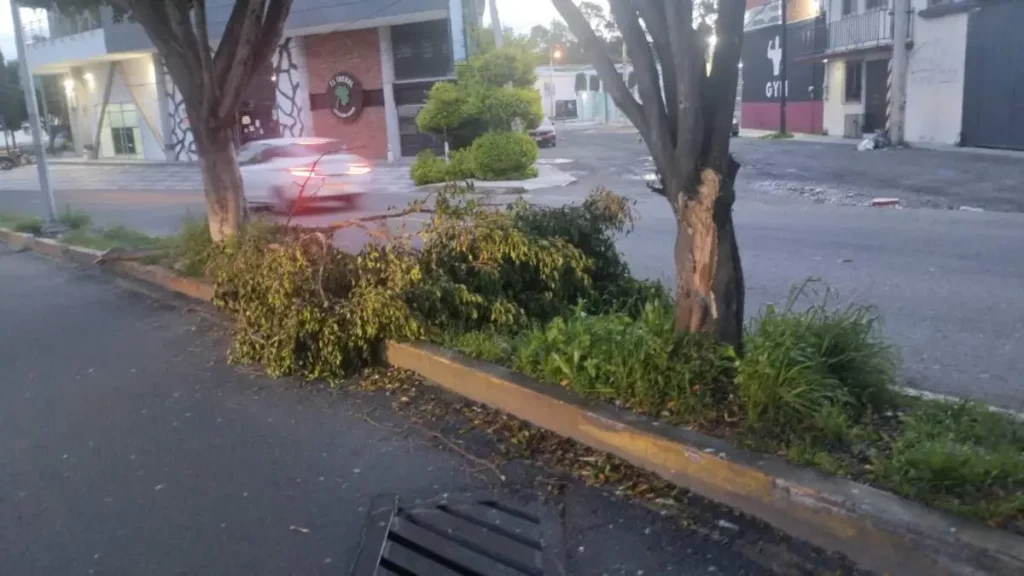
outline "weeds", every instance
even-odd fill
[[[204,218],[187,216],[182,220],[180,232],[172,239],[173,247],[172,251],[173,265],[176,270],[187,276],[200,277],[205,275],[209,262],[213,255],[214,244],[209,233],[209,226]]]
[[[59,222],[71,230],[82,230],[90,228],[92,224],[92,217],[87,213],[70,209],[70,205],[66,205],[64,211],[62,211],[58,217]]]
[[[156,249],[165,248],[168,242],[166,238],[151,236],[121,225],[110,226],[95,231],[83,228],[75,229],[61,236],[61,241],[73,245],[102,251],[116,248],[131,249]]]
[[[37,235],[41,234],[45,222],[41,218],[35,217],[30,217],[17,214],[0,212],[0,228],[9,228],[16,232]]]

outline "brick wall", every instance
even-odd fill
[[[347,72],[358,78],[365,90],[380,90],[382,86],[378,30],[370,29],[305,36],[309,84],[311,93],[327,93],[327,84],[331,77],[340,72]],[[384,108],[380,106],[365,106],[359,118],[355,122],[345,123],[335,117],[329,109],[312,110],[313,133],[319,137],[338,138],[354,152],[375,160],[387,159],[387,140]]]

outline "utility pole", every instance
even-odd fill
[[[37,151],[36,162],[40,187],[46,196],[47,222],[51,224],[56,223],[56,208],[52,190],[50,186],[48,165],[45,148],[42,141],[41,127],[34,83],[27,61],[24,34],[17,0],[11,0],[11,9],[21,75],[21,83],[24,93],[28,114],[28,119],[35,147]]]
[[[888,131],[891,143],[895,146],[904,145],[904,126],[906,102],[906,75],[908,60],[907,40],[908,34],[910,11],[909,0],[894,0],[893,56],[891,70],[892,74]]]
[[[495,42],[495,47],[499,49],[502,48],[503,40],[503,36],[502,29],[498,13],[497,0],[490,0],[490,16]]]
[[[787,134],[787,95],[788,91],[787,68],[787,8],[788,0],[780,0],[781,4],[781,25],[780,48],[781,52],[780,71],[781,88],[780,93],[780,105],[779,134]]]

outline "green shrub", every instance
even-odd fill
[[[388,339],[405,340],[422,336],[422,326],[410,311],[405,300],[409,287],[421,280],[415,259],[405,245],[368,245],[359,255],[350,255],[333,247],[329,236],[320,233],[269,226],[252,226],[222,247],[211,262],[215,275],[215,304],[232,314],[236,322],[230,357],[234,362],[259,363],[273,376],[293,374],[309,379],[322,379],[335,382],[380,359],[380,344]]]
[[[21,219],[13,223],[13,230],[16,232],[35,235],[40,235],[42,233],[44,222],[41,218],[33,217]]]
[[[92,222],[92,217],[88,214],[84,212],[72,210],[69,205],[59,215],[58,220],[60,223],[72,230],[77,230],[91,227]]]
[[[455,182],[473,178],[473,159],[470,150],[456,150],[451,152],[449,161],[437,156],[431,150],[426,150],[419,152],[410,170],[410,175],[416,185],[421,185],[445,182]]]
[[[209,262],[213,255],[214,244],[209,233],[209,227],[205,218],[188,216],[182,220],[181,228],[177,236],[172,239],[173,248],[174,268],[186,276],[198,277],[204,276]]]
[[[440,82],[433,85],[428,93],[425,105],[421,108],[416,117],[416,122],[419,130],[437,135],[445,140],[448,140],[450,132],[456,129],[466,119],[466,97],[455,84],[448,82]]]
[[[474,174],[473,156],[471,150],[466,149],[454,150],[450,152],[446,176],[446,180],[452,182],[461,181],[473,178]]]
[[[894,401],[893,386],[897,364],[895,354],[881,334],[877,313],[872,307],[855,305],[839,308],[832,306],[833,291],[826,289],[821,301],[799,311],[796,307],[808,293],[809,283],[795,288],[785,308],[780,311],[770,305],[752,321],[745,341],[746,353],[739,366],[737,382],[749,425],[782,434],[822,433],[819,416],[838,407],[855,422],[866,414],[892,409]]]
[[[611,401],[618,405],[675,421],[694,423],[717,420],[725,415],[731,402],[735,357],[731,350],[697,334],[675,332],[672,308],[659,303],[648,303],[638,319],[622,314],[587,315],[580,309],[566,318],[557,318],[542,328],[536,328],[524,335],[515,353],[514,368],[543,381],[565,386],[587,397]]]
[[[81,228],[71,230],[61,236],[61,241],[72,245],[99,250],[108,250],[116,248],[131,249],[159,249],[167,247],[168,239],[149,235],[122,225],[116,225],[95,230]]]
[[[537,145],[528,135],[515,132],[489,132],[476,139],[472,146],[472,156],[477,178],[484,180],[515,180],[528,178],[528,170],[537,159]]]
[[[543,110],[539,92],[531,86],[530,88],[511,88],[503,87],[484,90],[472,96],[469,106],[473,116],[480,119],[489,131],[502,132],[511,130],[514,122],[518,120],[522,122],[524,127],[530,129],[537,127],[543,118]]]
[[[447,171],[447,164],[443,158],[439,158],[431,150],[423,150],[417,154],[416,158],[410,170],[410,176],[416,185],[422,185],[442,182],[446,181]]]
[[[871,478],[883,486],[900,494],[955,513],[985,519],[997,525],[1024,520],[1024,423],[1015,421],[1006,415],[993,412],[983,405],[968,402],[950,403],[931,401],[913,401],[911,407],[903,417],[898,435],[887,449],[879,451],[873,464]]]

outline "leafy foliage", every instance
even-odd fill
[[[827,288],[819,301],[800,311],[795,308],[809,293],[810,284],[806,283],[794,289],[785,308],[781,311],[770,305],[754,320],[748,333],[747,353],[740,364],[737,380],[748,423],[753,426],[800,435],[821,431],[816,416],[837,408],[855,422],[867,413],[891,409],[894,399],[893,391],[897,362],[894,352],[881,334],[877,312],[872,307],[859,305],[836,308],[832,303],[835,294]]]
[[[534,64],[530,52],[520,44],[514,44],[478,55],[457,66],[457,83],[438,83],[431,89],[426,103],[417,116],[418,128],[445,139],[455,149],[467,148],[478,136],[488,131],[509,131],[517,121],[527,128],[536,127],[544,117],[540,97],[533,87],[535,80]]]
[[[476,139],[472,147],[472,156],[476,176],[483,180],[517,180],[535,176],[530,170],[537,157],[537,144],[526,134],[511,132],[488,132]]]
[[[416,185],[446,182],[456,182],[472,178],[474,169],[472,155],[469,150],[455,150],[451,152],[448,162],[437,156],[431,150],[424,150],[417,154],[416,159],[410,169],[410,176]]]
[[[590,315],[579,309],[567,318],[557,318],[544,327],[535,329],[525,335],[515,353],[513,364],[516,369],[541,380],[566,386],[587,397],[609,400],[625,407],[671,420],[693,424],[720,414],[726,405],[732,403],[732,385],[735,357],[730,348],[720,345],[701,335],[674,331],[672,308],[660,302],[648,302],[637,319],[622,313]]]
[[[481,330],[522,332],[535,322],[547,322],[570,311],[581,301],[600,298],[589,275],[595,264],[585,251],[563,237],[534,233],[523,223],[544,221],[544,217],[530,213],[549,211],[520,202],[505,210],[489,208],[455,187],[440,192],[430,221],[418,235],[419,249],[413,249],[412,237],[389,238],[388,243],[369,245],[356,256],[336,249],[327,234],[256,224],[251,231],[215,250],[211,265],[216,284],[216,303],[237,318],[232,358],[240,362],[260,362],[273,374],[290,374],[336,381],[379,359],[379,346],[387,339],[402,340],[425,337],[441,341],[446,335]],[[590,234],[612,234],[617,219],[594,216]],[[576,236],[585,247],[603,244],[577,231]],[[610,278],[604,278],[601,290],[609,290]],[[600,203],[590,203],[585,210],[594,210]]]

